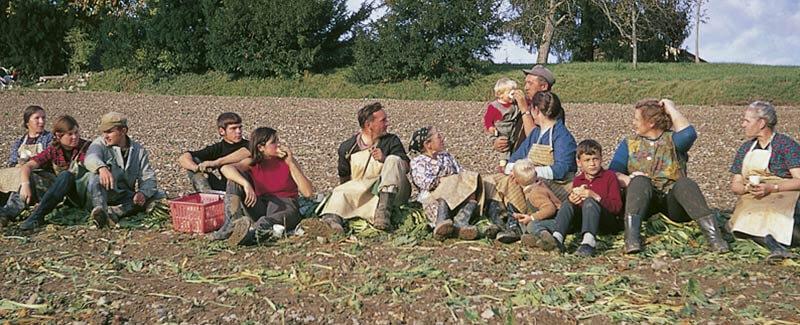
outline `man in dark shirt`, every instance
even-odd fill
[[[213,190],[224,191],[228,180],[222,175],[218,176],[211,172],[224,165],[237,162],[250,156],[248,149],[249,142],[242,137],[242,119],[237,113],[227,112],[219,115],[217,121],[218,131],[223,140],[207,146],[201,150],[184,152],[179,158],[179,165],[188,171],[189,178],[195,190],[199,192],[207,192]]]
[[[322,210],[321,215],[326,227],[336,233],[343,233],[343,219],[360,217],[373,224],[375,228],[387,231],[391,229],[389,210],[391,206],[399,205],[406,202],[410,194],[410,184],[408,180],[409,160],[400,138],[396,134],[386,133],[389,125],[387,114],[380,103],[376,102],[363,107],[359,111],[357,116],[361,130],[341,144],[338,150],[338,174],[341,185],[335,188]],[[377,198],[372,189],[377,188],[378,193]]]

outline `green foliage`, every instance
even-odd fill
[[[7,66],[14,66],[21,70],[23,78],[30,79],[43,74],[51,74],[65,72],[67,65],[66,46],[64,42],[64,37],[67,30],[72,27],[75,20],[70,11],[58,1],[53,2],[44,0],[12,1],[0,1],[0,42],[3,46],[0,64]]]
[[[65,37],[65,42],[69,49],[69,70],[73,73],[79,73],[89,66],[89,61],[94,52],[96,45],[96,43],[90,39],[88,34],[81,27],[72,27],[67,33]]]
[[[362,29],[358,33],[355,51],[355,65],[348,79],[360,83],[370,83],[394,81],[417,78],[428,79],[437,79],[447,85],[467,84],[482,67],[482,61],[490,57],[490,49],[497,45],[501,22],[498,16],[499,0],[464,0],[452,1],[436,0],[432,1],[398,0],[386,3],[388,11],[385,17],[375,22],[367,29]]]
[[[347,37],[353,26],[366,19],[371,11],[371,7],[364,7],[356,13],[348,14],[345,0],[329,0],[319,1],[311,0],[283,1],[261,0],[232,0],[223,2],[209,22],[208,51],[208,62],[215,70],[250,76],[297,76],[308,70],[318,71],[345,63],[349,57],[348,47],[352,40]]]
[[[142,22],[134,17],[124,15],[122,16],[108,16],[101,22],[97,30],[97,53],[102,68],[107,70],[119,68],[133,67],[135,62],[133,54],[141,47],[143,37]]]
[[[146,19],[144,25],[146,33],[144,48],[148,70],[167,75],[189,72],[201,72],[206,70],[206,37],[207,33],[206,18],[206,13],[209,7],[213,8],[214,4],[206,0],[160,0],[151,3],[150,17]]]

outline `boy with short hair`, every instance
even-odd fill
[[[588,257],[593,255],[596,244],[596,236],[598,232],[611,233],[623,230],[623,224],[621,216],[623,206],[620,187],[615,172],[602,168],[602,149],[599,143],[590,139],[582,141],[577,145],[576,156],[577,164],[581,173],[573,179],[573,189],[569,196],[569,201],[562,204],[556,217],[555,228],[552,233],[555,243],[563,253],[564,249],[564,238],[571,229],[580,229],[582,240],[575,254],[579,256]]]
[[[515,148],[516,141],[520,138],[520,134],[522,131],[522,125],[518,123],[521,113],[520,109],[515,101],[513,96],[518,87],[516,81],[503,77],[496,82],[494,89],[495,100],[487,105],[486,111],[484,115],[484,129],[492,138],[505,137],[509,140],[509,148]],[[508,158],[512,150],[503,153],[503,158]]]
[[[179,158],[179,165],[186,170],[189,178],[195,190],[199,192],[207,192],[213,190],[225,192],[227,181],[223,174],[217,177],[212,171],[225,165],[238,162],[250,156],[248,149],[249,142],[242,137],[242,119],[238,114],[231,112],[219,114],[217,121],[218,134],[223,138],[220,142],[209,145],[200,150],[184,152]]]
[[[538,182],[538,178],[533,163],[526,159],[517,162],[513,167],[511,174],[512,181],[522,187],[526,204],[532,213],[530,214],[514,213],[510,215],[507,221],[507,229],[498,234],[497,239],[504,243],[510,243],[520,239],[522,234],[521,224],[525,226],[528,233],[537,228],[537,224],[542,220],[551,219],[555,216],[557,207],[562,203],[545,184]]]

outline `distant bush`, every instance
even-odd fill
[[[467,84],[481,68],[483,62],[491,57],[490,50],[498,44],[501,22],[498,12],[500,0],[439,0],[422,2],[414,0],[397,0],[386,3],[388,11],[385,17],[375,22],[365,29],[359,30],[355,51],[355,66],[349,78],[353,82],[368,83],[395,81],[417,78],[430,79],[437,79],[448,85]]]
[[[0,44],[2,44],[2,55],[0,55],[0,64],[8,67],[13,66],[22,72],[22,77],[28,79],[45,74],[61,73],[67,70],[67,52],[64,40],[65,33],[74,24],[74,18],[66,8],[46,0],[34,0],[18,1],[0,0]]]

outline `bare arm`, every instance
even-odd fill
[[[20,166],[20,178],[21,182],[19,195],[22,200],[27,203],[30,203],[30,199],[32,191],[32,188],[30,184],[30,175],[33,170],[41,166],[34,160],[30,160],[24,164]]]
[[[298,162],[292,156],[291,160],[287,160],[288,167],[289,165],[291,175],[298,187],[300,194],[305,197],[311,197],[314,193],[315,190],[310,180],[306,176],[303,172]]]
[[[622,188],[627,188],[631,179],[631,177],[625,174],[617,172],[615,172],[617,178],[619,183]]]
[[[180,166],[185,169],[191,171],[197,171],[198,169],[198,164],[195,163],[190,153],[188,152],[184,152],[184,153],[180,155],[178,161]]]
[[[239,148],[239,149],[227,155],[213,161],[213,164],[209,167],[217,167],[235,163],[237,163],[245,159],[250,157],[250,151],[246,148]]]
[[[670,115],[672,122],[674,131],[678,132],[684,129],[690,125],[690,123],[686,117],[682,113],[678,111],[673,101],[668,99],[663,99],[659,102],[664,106],[666,113]]]
[[[740,174],[734,174],[731,180],[730,188],[733,193],[737,195],[742,195],[747,193],[747,189],[744,183],[744,179],[742,175]]]
[[[789,170],[793,178],[787,179],[779,183],[779,191],[787,191],[800,190],[800,168],[794,168]]]
[[[523,127],[524,133],[526,137],[529,135],[536,126],[529,107],[524,91],[519,90],[515,90],[513,94],[518,106],[523,114],[521,116]]]

